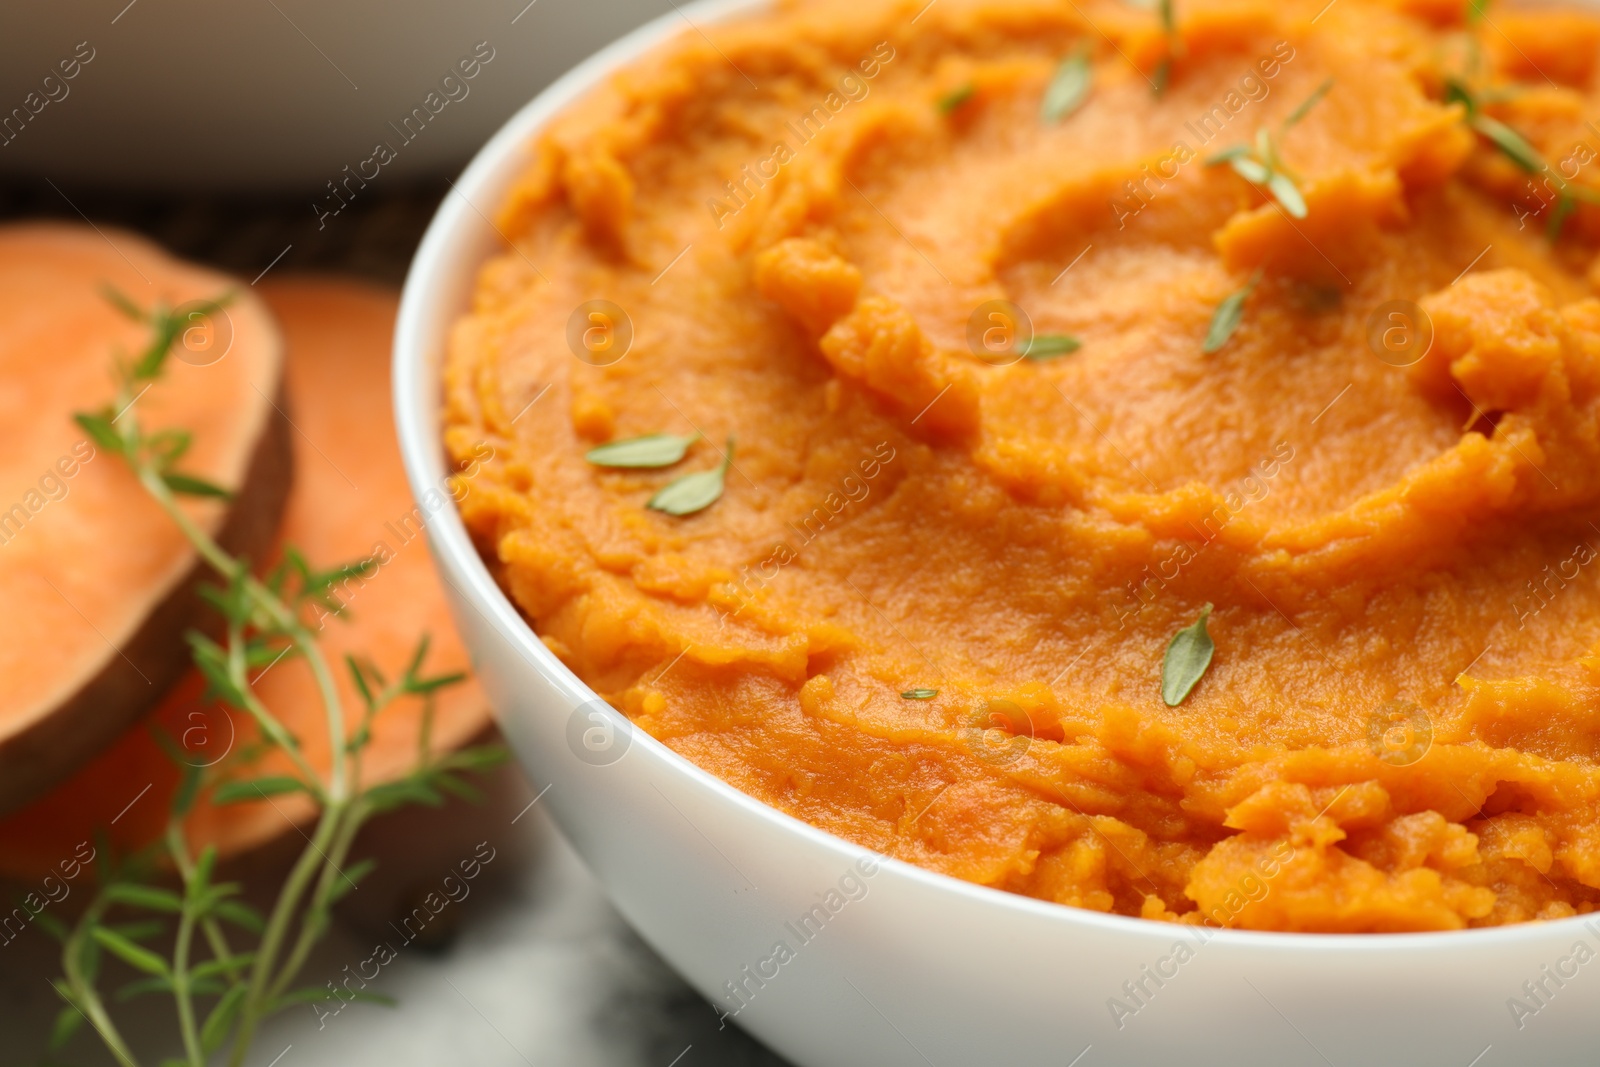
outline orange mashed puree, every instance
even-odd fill
[[[1272,930],[1399,931],[1505,924],[1592,911],[1600,899],[1600,311],[1594,292],[1600,189],[1600,17],[1495,7],[1474,18],[1458,0],[1176,0],[1175,17],[1114,0],[827,1],[694,29],[625,70],[547,128],[498,220],[510,246],[487,263],[448,353],[445,440],[463,466],[494,446],[467,485],[462,512],[498,577],[555,654],[642,729],[754,797],[841,837],[961,879],[1074,906],[1155,919]],[[1167,643],[1210,603],[1214,660],[1187,698],[1170,707],[1161,694]],[[702,435],[673,466],[617,470],[585,459],[598,444],[650,434]],[[686,516],[646,507],[675,478],[720,467],[735,439],[720,498]],[[1239,145],[1243,168],[1210,158]]]

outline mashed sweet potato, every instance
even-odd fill
[[[643,730],[755,797],[842,837],[960,878],[1066,904],[1156,919],[1275,930],[1397,931],[1499,924],[1591,912],[1600,898],[1600,306],[1591,295],[1600,225],[1596,70],[1600,17],[1498,8],[1472,19],[1457,0],[1177,0],[1175,20],[1121,1],[850,2],[788,7],[682,38],[627,70],[549,127],[499,219],[512,246],[488,262],[448,355],[446,443],[464,465],[493,445],[461,507],[486,556],[548,646]],[[1162,700],[1163,654],[1209,602],[1210,668],[1176,707]],[[598,444],[658,433],[699,437],[673,465],[616,469],[585,459]],[[720,497],[684,516],[646,507],[675,478],[720,468],[734,439]]]

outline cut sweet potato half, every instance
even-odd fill
[[[107,405],[113,394],[112,353],[138,354],[148,342],[148,329],[111,305],[103,290],[110,285],[141,306],[185,304],[234,293],[226,310],[196,322],[168,361],[168,372],[135,401],[145,429],[182,428],[194,435],[182,469],[235,492],[232,501],[186,499],[189,513],[232,552],[257,559],[269,550],[291,479],[287,427],[277,404],[283,369],[282,341],[265,306],[242,285],[218,273],[178,261],[147,242],[126,233],[58,224],[0,226],[0,476],[0,671],[6,698],[0,706],[0,812],[19,806],[79,767],[155,706],[187,666],[188,648],[182,636],[206,611],[192,590],[202,568],[195,552],[119,460],[100,454],[71,416]]]
[[[346,653],[368,658],[393,678],[401,672],[423,634],[432,638],[425,666],[431,675],[468,670],[468,656],[456,635],[423,532],[428,516],[451,504],[445,486],[419,509],[407,484],[395,440],[390,403],[389,351],[397,300],[391,292],[345,281],[306,278],[261,286],[288,344],[287,384],[294,420],[295,481],[281,535],[319,569],[372,556],[381,561],[375,572],[340,589],[344,610],[326,620],[321,644],[333,665],[352,730],[361,703],[342,661]],[[45,797],[0,823],[0,874],[39,877],[99,830],[122,852],[151,841],[161,832],[179,776],[173,761],[143,728],[130,731],[114,747]],[[198,676],[191,675],[168,696],[151,721],[180,745],[184,758],[234,779],[293,773],[288,760],[274,750],[242,763],[260,737],[246,715],[205,705]],[[310,801],[301,793],[215,808],[201,800],[188,821],[194,845],[216,844],[224,855],[235,854],[281,834],[311,814]],[[330,745],[320,701],[306,663],[291,657],[257,677],[255,691],[300,741],[313,766],[327,767]],[[415,764],[423,706],[409,697],[380,715],[365,753],[364,779],[369,785],[398,778]],[[438,691],[430,736],[436,753],[459,747],[480,733],[490,720],[486,701],[474,681]]]

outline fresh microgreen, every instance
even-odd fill
[[[1040,112],[1041,121],[1047,124],[1058,123],[1079,109],[1087,99],[1092,85],[1092,68],[1089,48],[1086,44],[1079,46],[1059,64],[1043,96]]]
[[[1207,671],[1212,661],[1215,649],[1214,643],[1207,629],[1207,621],[1213,610],[1211,603],[1206,603],[1194,624],[1177,631],[1169,642],[1163,662],[1161,691],[1164,702],[1172,708],[1182,704]]]
[[[671,466],[682,460],[689,447],[701,437],[697,432],[687,436],[658,433],[612,442],[592,449],[585,454],[585,459],[591,464],[602,467],[647,469]]]
[[[734,438],[730,435],[726,442],[723,460],[717,467],[679,477],[658,491],[647,503],[648,508],[679,517],[693,514],[708,507],[723,495],[727,471],[731,468],[735,445]]]
[[[1024,358],[1035,361],[1044,361],[1072,353],[1081,348],[1081,341],[1073,336],[1061,334],[1042,334],[1035,336],[1024,345],[1022,352]]]
[[[940,690],[933,688],[914,688],[901,693],[902,698],[908,700],[926,700],[936,698]]]
[[[943,115],[950,115],[975,97],[977,91],[975,85],[969,82],[939,97],[936,103],[938,111]]]
[[[497,745],[438,756],[429,743],[435,691],[462,679],[461,674],[425,675],[421,667],[429,645],[424,636],[401,677],[391,684],[371,665],[364,676],[362,716],[348,742],[343,704],[320,640],[322,618],[339,611],[341,583],[373,575],[376,561],[364,560],[323,570],[313,569],[292,546],[264,579],[222,548],[178,503],[178,494],[225,496],[219,487],[171,468],[190,448],[190,435],[181,430],[143,431],[134,399],[158,378],[190,317],[220,309],[222,300],[190,305],[184,313],[141,307],[112,290],[106,296],[120,312],[150,328],[151,339],[137,360],[116,363],[116,399],[107,409],[75,416],[77,423],[104,451],[118,456],[221,581],[201,588],[201,598],[223,617],[221,639],[198,632],[188,634],[195,664],[212,695],[243,711],[256,723],[261,741],[241,747],[217,770],[230,773],[208,793],[215,804],[304,792],[319,810],[302,852],[265,916],[238,900],[240,885],[215,882],[216,848],[192,854],[185,821],[205,793],[202,773],[171,738],[156,732],[156,741],[180,768],[163,838],[130,857],[116,857],[103,830],[94,832],[96,890],[70,926],[47,914],[36,920],[62,942],[62,977],[50,983],[65,1004],[52,1029],[51,1048],[60,1049],[86,1021],[121,1067],[141,1067],[111,1014],[110,1003],[152,993],[172,997],[182,1057],[163,1060],[163,1067],[203,1067],[227,1047],[221,1062],[240,1067],[263,1020],[299,1001],[286,993],[330,923],[329,908],[349,887],[344,876],[364,873],[363,865],[346,862],[357,832],[376,813],[428,794],[471,792],[457,776],[489,768],[506,756]],[[309,664],[330,741],[330,765],[320,773],[252,684],[254,671],[291,654]],[[405,698],[421,705],[416,764],[398,780],[373,786],[363,784],[360,737],[369,737],[375,716]],[[107,997],[99,986],[102,955],[115,958],[145,975]],[[236,773],[265,751],[282,755],[295,773],[243,778]],[[170,954],[141,943],[162,935],[165,927],[148,919],[117,921],[120,912],[167,917],[174,925]],[[232,949],[223,923],[258,940],[248,951]],[[203,1017],[196,1001],[217,998]]]
[[[1243,287],[1227,295],[1216,308],[1210,321],[1202,349],[1207,354],[1214,353],[1226,345],[1241,323],[1245,302],[1260,280],[1262,272],[1258,269]]]

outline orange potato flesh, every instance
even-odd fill
[[[145,350],[150,328],[114,307],[102,290],[111,285],[141,308],[174,307],[234,294],[225,310],[184,330],[161,379],[136,396],[135,411],[146,434],[181,427],[193,436],[176,469],[243,494],[263,448],[283,444],[272,433],[283,365],[282,342],[262,302],[225,275],[178,261],[135,235],[74,225],[28,223],[0,228],[0,476],[0,668],[6,698],[0,712],[0,808],[15,806],[78,767],[153,706],[187,661],[181,634],[194,612],[177,598],[198,560],[188,542],[119,460],[104,454],[71,415],[108,406],[114,398],[113,359],[131,361]],[[209,533],[218,537],[230,509],[216,499],[185,498],[182,506]],[[264,546],[281,508],[284,472],[275,470],[261,529],[246,531],[245,539]]]
[[[945,3],[910,20],[906,4],[801,5],[681,40],[637,64],[556,122],[500,216],[513,247],[489,261],[449,350],[445,442],[462,463],[491,443],[461,508],[505,585],[553,651],[649,733],[755,797],[845,838],[962,879],[1081,907],[1161,919],[1277,930],[1397,931],[1509,923],[1591,911],[1600,897],[1600,305],[1589,286],[1600,214],[1582,204],[1554,245],[1545,234],[1555,198],[1464,123],[1442,86],[1459,72],[1462,4],[1182,2],[1169,87],[1157,97],[1150,83],[1170,46],[1152,13],[1128,4]],[[1519,38],[1563,61],[1559,89],[1540,79],[1483,105],[1577,181],[1598,188],[1593,71],[1594,15],[1518,14]],[[969,341],[981,304],[1004,298],[1027,310],[1037,334],[1072,334],[1083,348],[1054,360],[981,360]],[[1210,154],[1255,139],[1266,128],[1308,208],[1299,220]],[[1165,647],[1210,602],[1216,655],[1208,674],[1177,708],[1160,698]],[[673,470],[606,470],[584,462],[595,443],[659,432],[705,435]],[[723,498],[683,519],[644,506],[674,476],[712,467],[728,434],[738,442]],[[625,309],[634,339],[623,357],[568,347],[574,309],[599,298]],[[1081,46],[1093,57],[1090,99],[1058,124],[1040,123],[1040,100],[1060,61]],[[1236,333],[1214,354],[1201,349],[1215,308],[1261,271]],[[1525,75],[1496,49],[1478,48],[1494,86]],[[1420,361],[1395,356],[1425,316],[1433,329]],[[1288,116],[1331,76],[1333,89],[1294,126]],[[945,115],[937,102],[970,86],[971,98]]]

